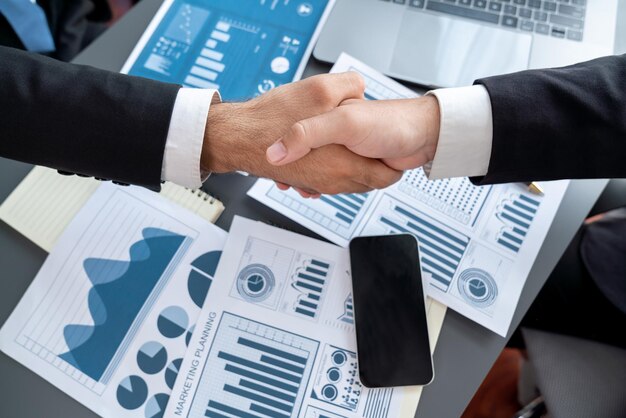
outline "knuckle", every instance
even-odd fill
[[[355,91],[362,92],[365,90],[365,83],[364,79],[360,74],[355,71],[352,71],[348,72],[348,79]]]
[[[323,106],[334,105],[333,100],[333,92],[329,84],[325,78],[319,77],[321,78],[317,78],[312,86],[312,93],[315,99]]]
[[[307,131],[305,126],[302,121],[298,121],[291,126],[290,131],[290,137],[294,143],[301,143],[305,141],[307,136]]]

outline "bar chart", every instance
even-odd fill
[[[352,325],[354,324],[354,314],[353,297],[351,292],[346,298],[344,302],[344,311],[342,315],[337,319],[345,323]]]
[[[297,268],[292,277],[291,285],[293,289],[297,290],[299,294],[296,296],[293,308],[295,313],[311,318],[317,318],[320,306],[330,271],[330,263],[312,258],[304,261],[303,265]]]
[[[198,392],[189,416],[205,416],[211,418],[221,418],[225,416],[250,417],[294,417],[299,414],[306,386],[319,345],[316,341],[225,312],[222,317],[201,379],[209,383],[202,386]]]
[[[345,239],[350,239],[357,225],[370,202],[370,193],[356,194],[330,195],[323,195],[318,199],[302,199],[294,192],[284,192],[275,187],[271,187],[267,193],[267,197],[294,211],[320,226],[339,235]]]
[[[475,186],[466,178],[456,178],[436,180],[428,180],[422,168],[406,172],[397,187],[402,192],[442,214],[464,225],[471,226],[475,223],[492,189],[492,186]]]
[[[496,216],[504,225],[497,236],[497,243],[501,246],[513,252],[518,253],[537,212],[540,205],[540,201],[538,197],[531,197],[525,194],[521,193],[520,194],[512,195],[502,201],[499,206],[497,211]]]

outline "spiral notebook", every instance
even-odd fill
[[[64,176],[51,169],[43,167],[35,167],[0,206],[0,219],[15,229],[46,251],[50,252],[57,240],[70,222],[99,186],[100,182],[91,178],[84,178],[76,176]],[[214,197],[200,190],[192,190],[170,183],[166,183],[162,186],[161,195],[202,217],[213,224],[225,209],[223,203]]]

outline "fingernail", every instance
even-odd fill
[[[268,148],[266,153],[267,157],[270,162],[275,163],[280,161],[285,158],[287,154],[287,150],[285,146],[281,140],[279,140],[272,145]]]

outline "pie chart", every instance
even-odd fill
[[[185,342],[187,346],[188,346],[190,342],[195,328],[195,324],[190,327],[190,328],[187,332],[185,338]]]
[[[140,407],[146,400],[148,393],[148,388],[146,383],[140,376],[132,375],[123,379],[120,383],[117,389],[117,393],[116,393],[118,402],[122,407],[128,410],[133,410]]]
[[[191,263],[191,272],[190,272],[187,285],[189,294],[193,302],[201,309],[208,293],[220,259],[221,251],[213,251],[202,255]]]
[[[458,290],[461,295],[467,302],[479,308],[484,308],[488,307],[494,303],[497,297],[498,291],[497,284],[491,275],[487,272],[481,269],[475,268],[470,268],[465,270],[459,275],[458,282]]]
[[[487,287],[484,282],[479,279],[470,279],[468,282],[468,289],[475,297],[480,298],[484,297],[487,292]]]
[[[155,374],[161,371],[165,367],[167,360],[167,351],[163,345],[153,340],[142,345],[137,355],[137,362],[140,369],[147,374]]]
[[[290,65],[290,63],[288,59],[282,56],[281,56],[274,58],[271,63],[271,69],[274,73],[279,74],[283,74],[289,71]]]
[[[159,393],[149,399],[146,405],[145,410],[145,418],[159,418],[163,417],[169,399],[169,395],[163,393]]]
[[[170,306],[162,311],[157,320],[157,327],[162,335],[167,338],[175,338],[180,336],[186,331],[189,324],[189,319],[185,310],[177,306]]]
[[[168,366],[165,372],[165,381],[167,385],[171,389],[173,389],[175,381],[180,369],[183,359],[179,358],[172,361]]]
[[[252,302],[259,302],[265,300],[270,296],[275,285],[275,279],[273,273],[267,266],[260,264],[251,264],[242,269],[237,278],[237,288],[240,295],[246,300]]]

